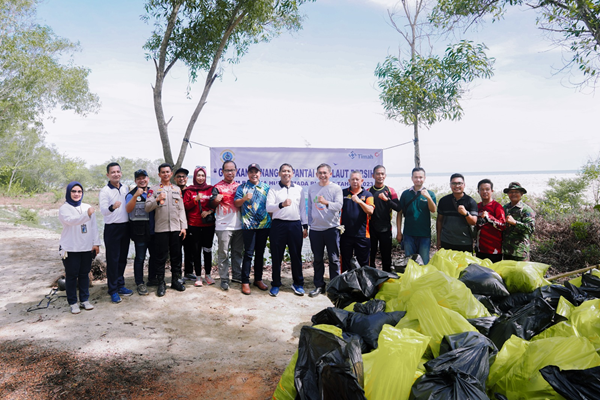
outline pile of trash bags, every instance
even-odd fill
[[[562,285],[553,284],[544,278],[548,265],[531,262],[502,261],[497,263],[478,259],[471,254],[441,249],[426,266],[410,260],[403,273],[394,274],[367,267],[361,267],[344,273],[332,280],[327,288],[327,295],[333,304],[312,317],[313,326],[304,326],[301,331],[298,349],[282,375],[273,395],[275,400],[360,399],[377,400],[400,399],[426,400],[503,399],[600,399],[600,271],[594,270]]]

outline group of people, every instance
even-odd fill
[[[164,162],[158,169],[160,183],[150,187],[147,171],[140,169],[134,173],[136,187],[130,190],[121,183],[121,169],[118,163],[107,164],[108,183],[99,193],[99,206],[105,222],[104,235],[108,292],[113,303],[121,303],[121,296],[131,296],[134,292],[125,286],[124,274],[130,242],[135,244],[134,277],[138,295],[148,295],[148,286],[157,286],[156,295],[160,297],[166,294],[165,265],[170,260],[172,290],[185,291],[184,280],[193,280],[196,287],[216,284],[211,274],[213,237],[218,237],[217,262],[221,290],[229,290],[230,282],[240,283],[242,294],[251,295],[250,275],[253,266],[253,286],[275,297],[279,294],[281,284],[281,266],[287,246],[292,270],[292,291],[299,296],[305,295],[302,265],[302,242],[308,236],[313,255],[314,289],[307,294],[314,298],[325,291],[325,250],[327,254],[330,280],[352,268],[353,259],[361,266],[375,266],[375,257],[379,250],[383,270],[392,272],[392,210],[397,212],[397,241],[402,242],[407,256],[418,254],[426,265],[429,261],[431,242],[431,215],[437,211],[437,247],[472,252],[474,244],[478,257],[498,261],[502,259],[525,260],[529,259],[529,238],[533,231],[535,212],[520,200],[526,190],[514,181],[504,191],[511,201],[503,207],[492,199],[493,185],[488,179],[480,181],[477,188],[482,200],[479,205],[465,193],[464,176],[454,173],[450,180],[451,194],[443,197],[437,205],[435,194],[424,187],[426,176],[424,168],[415,168],[412,172],[413,186],[398,196],[394,189],[385,185],[386,168],[378,164],[373,171],[374,185],[368,189],[363,188],[364,177],[361,171],[351,171],[348,188],[343,189],[331,180],[332,167],[324,163],[317,167],[318,182],[310,186],[306,192],[293,182],[294,168],[286,162],[279,167],[279,184],[270,186],[260,180],[262,171],[259,164],[250,164],[247,169],[248,180],[241,184],[234,182],[238,167],[233,160],[222,164],[223,180],[213,185],[206,184],[206,171],[202,166],[194,169],[192,185],[187,186],[189,171],[183,168],[175,170],[174,185],[172,166]],[[72,313],[94,309],[89,300],[89,274],[92,258],[98,253],[100,241],[93,207],[82,202],[84,188],[77,181],[67,185],[66,202],[59,210],[59,218],[64,227],[60,242],[60,249],[65,269],[67,297]],[[269,238],[272,263],[271,289],[263,281],[264,254]],[[145,282],[143,267],[149,251],[148,278]]]

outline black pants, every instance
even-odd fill
[[[124,272],[126,267],[129,248],[130,244],[129,223],[116,223],[114,224],[106,224],[104,231],[104,239],[106,250],[106,269],[108,289],[108,294],[111,295],[117,292],[119,288],[124,287]]]
[[[483,260],[484,259],[489,259],[494,263],[498,262],[502,260],[502,254],[492,254],[486,253],[476,252],[476,257],[477,257]]]
[[[194,254],[194,246],[193,239],[190,234],[190,229],[188,228],[186,237],[182,240],[183,252],[184,256],[182,256],[185,274],[190,274],[194,272],[195,263]]]
[[[202,268],[202,255],[204,255],[204,267],[205,275],[210,275],[212,268],[212,250],[214,237],[215,227],[213,224],[212,226],[204,227],[188,226],[188,237],[186,241],[189,239],[192,244],[193,264],[195,273],[199,278],[201,276]],[[187,274],[192,271],[188,271],[187,262],[188,258],[186,249],[186,256],[185,273]]]
[[[269,235],[270,228],[264,229],[243,229],[242,233],[244,244],[244,248],[241,278],[242,283],[250,283],[249,279],[253,258],[254,260],[254,281],[262,281],[263,268],[264,264],[264,253]]]
[[[69,251],[66,258],[62,260],[65,270],[65,278],[67,299],[69,305],[76,304],[77,302],[77,289],[79,289],[79,299],[81,303],[89,300],[89,273],[91,269],[92,257],[91,251],[81,252],[73,252]]]
[[[451,244],[441,241],[441,247],[448,250],[452,250],[466,252],[473,253],[473,245],[455,245]]]
[[[270,246],[272,261],[272,281],[271,286],[276,287],[281,287],[281,266],[284,256],[286,246],[288,246],[290,257],[293,281],[293,284],[297,286],[304,286],[304,281],[302,269],[302,258],[301,254],[303,238],[302,226],[300,221],[290,221],[275,219],[272,222],[270,236]]]
[[[373,230],[370,234],[370,242],[371,246],[370,253],[370,266],[376,269],[375,261],[378,248],[381,254],[382,266],[383,271],[391,272],[392,259],[391,255],[392,247],[392,235],[391,231],[379,232],[373,232]]]
[[[168,256],[170,255],[172,282],[180,278],[182,273],[182,255],[181,251],[182,247],[181,242],[180,231],[176,231],[172,232],[163,232],[155,233],[155,244],[157,256],[156,275],[159,282],[164,282],[165,276],[165,267]]]
[[[368,266],[370,253],[370,239],[363,237],[345,237],[343,234],[340,239],[340,245],[341,267],[342,273],[351,270],[351,261],[354,254],[360,266]]]

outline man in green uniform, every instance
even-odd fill
[[[507,222],[506,229],[503,233],[503,239],[502,248],[504,260],[529,261],[530,255],[530,239],[535,227],[535,213],[533,209],[521,201],[522,196],[528,192],[523,188],[519,182],[512,182],[504,189],[504,193],[507,193],[510,200],[504,207]]]

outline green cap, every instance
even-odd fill
[[[508,188],[506,188],[502,191],[505,193],[507,193],[511,190],[519,190],[524,194],[528,193],[527,192],[525,188],[523,188],[519,182],[511,182],[508,186]]]

